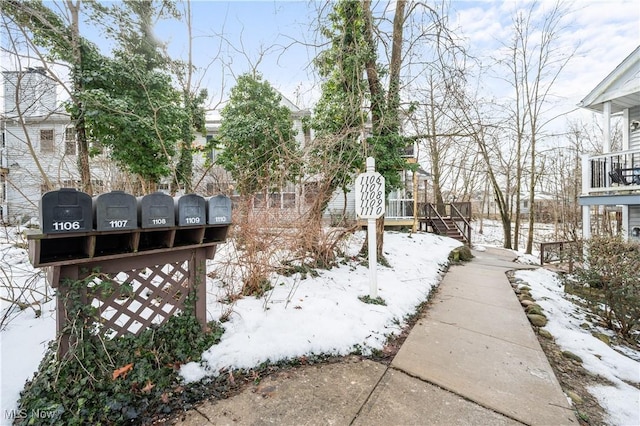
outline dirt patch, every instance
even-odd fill
[[[599,376],[595,376],[582,367],[581,363],[562,354],[562,350],[551,340],[537,333],[538,340],[564,392],[569,396],[576,395],[579,399],[573,398],[573,407],[580,424],[585,425],[602,425],[607,424],[606,419],[606,412],[599,404],[596,398],[591,395],[587,390],[587,386],[604,385],[613,385],[609,381]]]

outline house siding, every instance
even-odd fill
[[[340,189],[335,191],[324,213],[325,219],[332,220],[341,220],[344,211],[346,215],[346,219],[351,220],[355,220],[355,191],[351,190],[347,192],[346,203],[346,210],[345,207],[345,197],[343,191]]]
[[[55,81],[48,77],[44,71],[39,69],[29,69],[23,72],[2,72],[5,97],[4,102],[5,113],[2,119],[2,144],[0,148],[0,162],[2,177],[0,184],[0,222],[19,223],[39,216],[39,205],[46,176],[54,188],[67,187],[78,187],[80,178],[77,163],[76,147],[72,146],[67,151],[67,142],[75,142],[75,133],[70,133],[74,139],[65,140],[66,131],[71,125],[70,116],[60,110],[57,102]],[[101,185],[108,182],[113,182],[121,173],[118,167],[108,160],[107,153],[91,158],[91,173],[95,191],[110,190]],[[52,146],[43,152],[40,138],[42,130],[53,132]]]
[[[7,208],[3,213],[4,219],[14,222],[20,222],[31,217],[38,217],[38,201],[41,197],[42,193],[43,176],[30,151],[30,143],[40,166],[53,185],[58,187],[67,186],[79,179],[75,155],[65,155],[65,130],[69,123],[64,117],[60,117],[56,122],[50,120],[29,124],[25,126],[15,122],[6,123],[7,144],[5,149],[8,166],[8,172],[6,176],[6,194]],[[41,153],[40,136],[40,130],[53,130],[54,140],[52,152]]]
[[[4,98],[4,143],[2,149],[3,162],[6,166],[3,184],[2,221],[18,222],[38,216],[38,201],[41,195],[42,174],[38,168],[35,159],[39,161],[44,172],[51,177],[62,176],[65,164],[55,164],[58,138],[64,138],[64,131],[69,119],[56,114],[56,83],[41,70],[30,69],[26,71],[12,72],[3,72]],[[40,135],[42,130],[53,131],[52,151],[41,152]]]
[[[42,70],[31,69],[23,72],[4,72],[4,113],[7,118],[14,118],[20,115],[24,117],[40,116],[44,116],[53,112],[56,106],[56,85],[55,81],[45,75]],[[17,98],[20,102],[15,102]]]
[[[633,236],[633,229],[640,227],[640,191],[635,182],[627,179],[636,176],[636,170],[640,165],[640,129],[634,129],[634,122],[640,121],[640,91],[637,78],[640,72],[640,46],[639,46],[582,100],[579,106],[604,114],[606,121],[610,118],[608,114],[616,115],[622,113],[623,121],[627,127],[623,133],[623,152],[615,152],[594,156],[583,176],[583,193],[580,198],[580,203],[583,207],[583,235],[588,238],[591,234],[591,206],[622,206],[624,222],[622,226],[630,239],[640,241],[640,237]],[[620,182],[619,176],[614,184],[613,179],[602,184],[602,178],[606,172],[612,170],[622,160],[627,173],[625,182]],[[609,164],[610,170],[603,170],[601,166]],[[605,135],[604,141],[611,139],[611,135]],[[603,144],[603,150],[607,151],[610,147]]]
[[[303,127],[302,121],[298,120],[293,121],[293,126],[295,133],[295,138],[298,143],[298,146],[302,148],[305,144],[304,136]]]

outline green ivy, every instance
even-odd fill
[[[364,303],[377,305],[386,306],[386,304],[385,300],[380,297],[372,298],[368,295],[364,295],[366,296],[359,296],[358,299]]]
[[[65,356],[58,358],[56,343],[51,344],[34,378],[27,383],[19,401],[19,408],[26,418],[16,420],[17,424],[63,424],[67,425],[139,423],[158,415],[171,412],[174,405],[180,405],[186,389],[178,375],[178,367],[185,363],[199,360],[203,351],[219,342],[223,331],[218,323],[209,323],[207,332],[203,331],[193,312],[195,295],[189,297],[182,312],[173,316],[161,326],[153,326],[136,336],[131,334],[118,338],[108,339],[100,322],[97,308],[82,302],[81,293],[97,274],[92,274],[85,280],[63,282],[70,288],[66,300],[70,322],[64,331],[70,335],[71,347]],[[118,284],[106,280],[90,291],[111,292],[122,290],[113,288]],[[114,378],[114,371],[124,371]]]
[[[281,105],[282,97],[271,85],[268,81],[263,81],[260,75],[244,74],[238,77],[236,86],[231,89],[230,99],[221,112],[221,124],[217,141],[222,152],[215,161],[229,172],[236,183],[238,192],[243,195],[256,193],[281,186],[296,179],[302,172],[301,165],[302,159],[295,137],[297,132],[293,125],[291,111],[285,106]]]

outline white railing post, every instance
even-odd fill
[[[622,205],[621,208],[621,216],[622,216],[621,220],[623,228],[621,233],[624,241],[628,242],[630,233],[627,225],[630,223],[629,220],[629,205]]]
[[[590,191],[591,183],[591,179],[590,179],[592,171],[591,170],[591,163],[589,160],[589,156],[585,154],[586,155],[582,155],[582,194],[588,194]]]

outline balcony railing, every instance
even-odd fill
[[[594,156],[584,156],[582,166],[582,191],[583,195],[606,192],[609,193],[636,191],[640,191],[640,149],[623,151]]]
[[[410,219],[414,217],[414,199],[389,199],[386,206],[385,217],[388,219]]]

